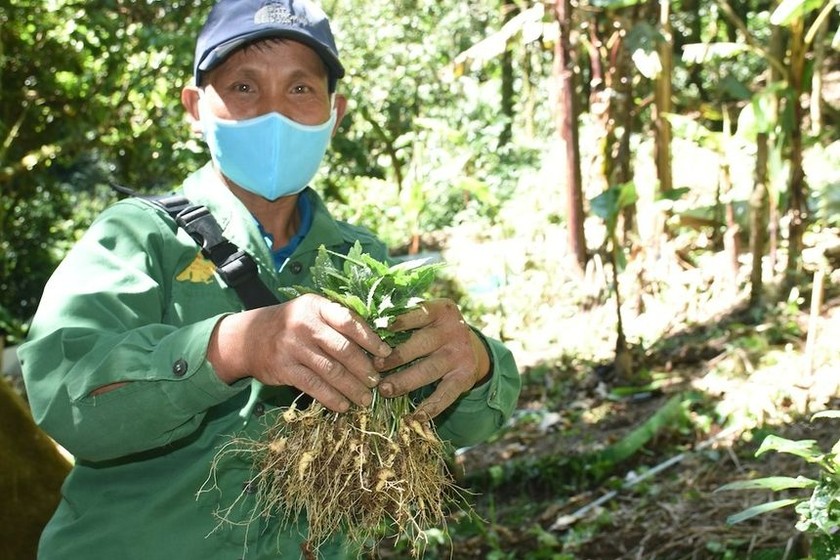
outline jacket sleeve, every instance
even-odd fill
[[[449,441],[454,447],[467,447],[484,441],[500,429],[513,413],[517,403],[521,387],[521,378],[512,353],[499,341],[487,337],[475,331],[484,341],[490,353],[493,370],[489,381],[465,394],[448,409],[435,420],[437,432],[441,439]]]
[[[179,325],[165,321],[171,276],[188,245],[177,241],[176,232],[156,215],[157,210],[144,203],[134,201],[115,205],[100,216],[64,260],[49,281],[32,324],[27,342],[18,350],[34,418],[42,428],[79,459],[97,461],[114,459],[174,442],[197,429],[208,409],[247,388],[247,382],[229,386],[219,380],[205,356],[210,335],[222,313],[191,324]],[[119,383],[119,387],[94,395],[95,390]]]

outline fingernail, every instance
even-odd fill
[[[375,358],[373,361],[374,368],[380,371],[384,369],[385,369],[385,362],[384,358]]]
[[[393,391],[393,385],[390,383],[384,383],[379,386],[379,390],[382,395],[388,397],[392,395]]]
[[[377,374],[373,373],[375,374],[369,374],[367,377],[368,381],[370,382],[370,386],[373,387],[377,386],[381,380],[381,377]]]
[[[392,351],[391,347],[384,343],[379,347],[378,355],[379,354],[382,358],[386,357],[390,355]]]

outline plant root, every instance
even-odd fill
[[[425,549],[425,530],[446,526],[446,505],[462,493],[455,484],[446,464],[447,448],[434,431],[432,426],[395,413],[381,400],[370,408],[354,408],[343,414],[333,413],[316,402],[303,411],[292,406],[281,413],[259,441],[237,440],[237,451],[253,455],[257,503],[253,518],[278,516],[282,531],[295,527],[301,515],[306,515],[309,531],[304,547],[316,555],[320,546],[339,531],[357,548],[369,547],[385,536],[398,537],[408,541],[413,557],[419,557]]]

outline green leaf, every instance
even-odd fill
[[[772,435],[768,435],[754,455],[757,457],[768,451],[773,451],[790,454],[801,457],[811,462],[819,461],[823,456],[821,450],[817,447],[816,440],[791,440]]]
[[[610,222],[617,214],[617,207],[618,193],[614,188],[609,188],[590,200],[590,208],[593,214],[606,222]]]
[[[638,196],[634,182],[631,181],[618,186],[619,192],[618,205],[619,211],[633,204],[638,200]]]
[[[811,422],[816,419],[827,418],[840,418],[840,410],[826,410],[815,413],[811,418]]]
[[[768,512],[774,511],[797,503],[800,500],[794,499],[784,499],[766,503],[749,508],[731,516],[727,517],[727,523],[731,525],[739,523],[746,520]]]
[[[313,282],[317,290],[321,290],[333,287],[333,275],[339,273],[330,258],[325,246],[321,245],[318,250],[312,270]]]
[[[356,242],[346,255],[327,250],[324,246],[320,246],[312,272],[316,291],[354,311],[364,318],[383,340],[393,347],[411,336],[408,332],[392,333],[386,329],[395,317],[420,302],[443,264],[417,260],[391,266],[387,263],[378,261],[364,252],[360,243]],[[343,259],[340,271],[335,264],[332,257]]]
[[[813,536],[811,543],[811,551],[815,560],[835,560],[840,552],[840,534],[817,534]]]
[[[666,200],[675,201],[681,199],[685,194],[689,193],[691,189],[688,187],[681,187],[677,188],[674,188],[668,191],[658,191],[656,200]]]
[[[821,481],[808,500],[802,500],[796,507],[796,511],[800,518],[796,525],[797,529],[804,532],[821,532],[827,534],[833,534],[840,523],[840,511],[838,507],[840,503],[840,489],[838,489],[837,482],[830,477],[823,477]]]
[[[389,266],[387,263],[381,262],[375,259],[367,254],[362,254],[360,257],[361,262],[370,269],[375,275],[380,276],[385,276],[389,274]]]
[[[367,308],[372,311],[377,311],[375,312],[381,313],[382,308],[381,304],[377,303],[380,298],[377,297],[377,289],[382,283],[385,278],[384,276],[378,276],[369,288],[366,302]]]
[[[710,62],[717,58],[733,58],[749,50],[749,46],[742,43],[701,43],[687,44],[683,46],[683,61],[688,64],[705,64]]]
[[[278,289],[279,294],[285,299],[290,300],[299,297],[303,293],[299,286],[289,286],[287,287],[282,287]]]
[[[720,83],[721,90],[734,98],[740,100],[747,100],[751,98],[752,92],[747,85],[732,74],[726,74],[723,78]]]
[[[674,134],[682,138],[696,142],[703,147],[717,151],[722,151],[723,147],[723,134],[719,132],[715,132],[704,126],[695,118],[668,112],[665,116],[670,123]]]
[[[618,272],[623,272],[627,267],[628,262],[627,260],[627,256],[624,249],[621,247],[614,247],[615,265]]]
[[[340,293],[330,289],[324,289],[322,294],[330,299],[344,306],[349,308],[359,314],[363,319],[369,319],[370,313],[363,300],[354,294]]]
[[[803,17],[810,12],[821,7],[824,0],[783,0],[770,16],[770,24],[778,26],[785,26],[789,25],[796,20]]]
[[[431,258],[423,258],[421,259],[411,259],[400,262],[390,267],[390,272],[395,273],[409,272],[411,271],[431,264]]]
[[[794,477],[774,476],[750,480],[737,481],[729,483],[715,490],[715,492],[722,491],[737,490],[766,489],[774,491],[795,488],[811,488],[817,486],[817,481],[812,479],[801,476]]]

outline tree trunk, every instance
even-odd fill
[[[543,93],[533,86],[534,75],[532,57],[532,50],[529,45],[524,45],[522,52],[522,70],[523,74],[522,83],[523,84],[521,97],[524,101],[524,106],[522,112],[522,119],[524,123],[524,136],[529,140],[533,140],[536,135],[536,121],[535,112],[538,96]]]
[[[570,35],[571,21],[571,0],[558,0],[555,5],[555,16],[559,26],[559,37],[555,47],[554,60],[554,74],[557,84],[556,116],[557,128],[564,152],[565,168],[566,210],[568,225],[568,250],[581,274],[588,260],[583,224],[584,217],[578,130],[578,105],[576,97],[575,78]]]
[[[628,347],[623,327],[622,309],[622,299],[620,290],[619,273],[616,253],[622,249],[617,245],[617,237],[614,233],[611,237],[609,251],[612,274],[617,323],[616,324],[616,339],[614,361],[614,370],[617,382],[621,384],[628,384],[632,383],[634,375],[634,366],[631,352]]]
[[[759,132],[756,139],[757,147],[753,190],[750,199],[750,249],[752,256],[752,267],[751,274],[750,305],[754,307],[761,303],[764,290],[762,274],[762,265],[767,239],[767,233],[768,191],[767,187],[768,173],[768,134],[764,132]]]
[[[724,209],[724,216],[725,230],[723,234],[723,245],[728,265],[728,275],[733,291],[737,291],[738,283],[740,244],[740,227],[736,219],[735,209],[731,195],[732,189],[732,180],[730,162],[724,154],[722,161],[719,183],[718,194],[716,198],[716,204],[720,204],[721,198],[725,198]],[[729,107],[723,105],[723,123],[724,145],[728,145],[731,141],[731,124],[729,116]]]
[[[779,207],[780,199],[779,192],[774,189],[770,196],[768,230],[769,240],[768,255],[769,259],[768,268],[775,271],[778,260],[779,232]],[[783,28],[776,26],[771,26],[769,53],[772,58],[778,61],[785,61],[785,32]],[[786,81],[787,77],[776,64],[770,64],[770,81],[768,86]],[[784,100],[778,94],[775,106],[775,113],[772,117],[772,122],[781,122],[781,107]],[[772,138],[775,143],[779,143],[778,138]]]
[[[663,37],[658,50],[662,68],[656,82],[654,110],[653,116],[655,131],[655,159],[660,193],[667,193],[673,189],[673,185],[671,161],[671,126],[666,115],[672,111],[672,91],[673,53],[672,32],[670,20],[670,0],[660,0],[660,31]]]
[[[606,71],[607,91],[612,92],[606,115],[607,127],[604,158],[605,172],[608,188],[624,184],[632,180],[632,170],[630,142],[632,127],[633,104],[632,87],[632,70],[633,66],[631,55],[617,32],[612,41],[613,45],[609,65]],[[622,208],[622,227],[618,231],[620,244],[624,245],[629,235],[635,228],[635,203]],[[626,19],[620,20],[620,28],[625,30],[629,28]]]
[[[505,121],[499,137],[499,146],[505,146],[512,140],[512,126],[514,115],[514,86],[513,57],[509,44],[502,54],[501,61],[501,97],[500,104],[501,114],[505,117]],[[516,14],[518,10],[514,0],[503,0],[501,8],[503,24],[511,20]]]
[[[805,73],[805,66],[804,21],[800,18],[791,28],[789,43],[789,77],[793,118],[793,124],[790,131],[789,161],[790,165],[789,202],[788,210],[790,218],[788,256],[786,271],[786,284],[789,288],[794,284],[801,269],[801,258],[803,238],[807,217],[805,177],[803,167],[803,141],[802,128],[804,124],[804,109],[801,101],[803,92]]]
[[[823,68],[825,60],[825,42],[828,29],[829,18],[825,17],[822,21],[815,36],[813,44],[813,66],[811,82],[809,107],[810,119],[810,128],[812,135],[819,136],[822,132],[823,108],[822,89],[823,91]]]

